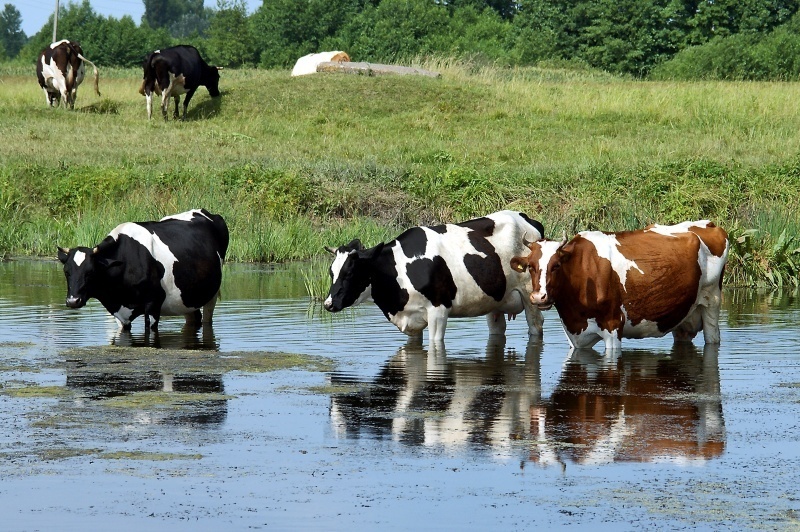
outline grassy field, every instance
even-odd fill
[[[138,94],[141,71],[101,69],[101,98],[93,94],[89,82],[80,88],[75,111],[47,108],[33,71],[0,66],[0,255],[55,256],[55,246],[93,245],[121,221],[152,219],[200,205],[225,216],[231,229],[231,261],[279,261],[304,259],[322,254],[323,245],[337,245],[357,236],[368,245],[392,238],[405,226],[460,220],[504,208],[520,209],[543,222],[550,238],[584,229],[620,230],[708,217],[731,232],[734,247],[728,278],[729,284],[797,284],[800,252],[800,85],[789,83],[693,83],[628,81],[593,72],[481,69],[445,62],[424,66],[442,71],[441,79],[330,74],[291,78],[286,71],[223,70],[220,98],[211,99],[203,87],[193,97],[187,122],[164,122],[158,114],[148,123],[144,98]]]

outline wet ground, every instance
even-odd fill
[[[406,340],[372,305],[333,317],[313,308],[304,294],[301,264],[277,268],[229,264],[213,330],[181,331],[181,319],[163,319],[160,333],[146,335],[139,319],[130,334],[119,335],[114,322],[95,301],[77,312],[63,307],[65,283],[57,262],[0,262],[0,507],[4,530],[118,530],[323,529],[327,530],[408,529],[501,530],[570,528],[578,530],[690,529],[797,530],[800,526],[800,303],[793,295],[726,291],[720,349],[673,348],[670,338],[627,342],[618,358],[594,353],[570,354],[554,310],[546,314],[544,343],[527,343],[524,319],[511,323],[505,341],[489,342],[483,319],[451,321],[446,336],[447,354],[431,355]]]

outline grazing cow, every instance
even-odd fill
[[[139,93],[146,96],[148,119],[152,118],[152,94],[161,95],[161,108],[163,117],[166,121],[169,104],[169,98],[173,97],[175,106],[172,118],[178,119],[178,107],[181,95],[185,94],[182,117],[185,121],[188,105],[198,87],[202,85],[206,87],[211,97],[219,96],[219,71],[222,67],[209,66],[202,58],[196,48],[186,45],[180,45],[174,47],[155,51],[147,55],[143,65],[143,81]]]
[[[210,324],[221,284],[223,264],[229,240],[228,228],[222,217],[203,210],[192,210],[163,218],[157,222],[131,222],[120,224],[96,247],[58,248],[58,256],[64,267],[68,290],[66,305],[72,308],[83,307],[89,298],[96,298],[117,320],[122,329],[130,329],[131,323],[137,316],[144,315],[146,328],[153,317],[152,329],[156,331],[161,315],[185,315],[187,324],[205,323]]]
[[[509,268],[510,260],[524,248],[522,239],[532,236],[539,239],[544,230],[542,224],[519,212],[502,211],[458,224],[411,228],[389,243],[365,249],[358,239],[336,249],[325,247],[335,257],[330,270],[332,283],[323,307],[334,313],[371,297],[387,318],[403,332],[411,336],[421,336],[423,329],[428,326],[431,345],[442,343],[448,318],[487,315],[490,334],[504,334],[506,326],[503,313],[509,314],[510,319],[525,309],[530,335],[542,336],[542,315],[528,299],[526,283]]]
[[[729,247],[726,231],[706,220],[668,226],[652,225],[643,230],[610,233],[594,231],[581,232],[566,244],[547,240],[529,243],[530,255],[515,257],[511,262],[512,268],[520,272],[529,270],[532,281],[531,302],[543,310],[555,305],[572,348],[588,348],[603,339],[606,350],[620,350],[622,338],[660,337],[671,331],[676,341],[691,341],[699,330],[703,330],[705,343],[718,344],[720,340],[718,321],[721,299],[721,285]]]
[[[51,44],[40,52],[37,64],[37,79],[45,94],[47,103],[50,107],[55,107],[63,100],[65,106],[74,109],[78,86],[82,83],[85,73],[84,61],[92,65],[94,73],[94,87],[96,94],[100,97],[99,86],[99,74],[96,66],[83,56],[82,48],[76,41],[62,40]]]

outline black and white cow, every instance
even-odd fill
[[[152,329],[156,331],[161,315],[185,315],[187,324],[205,323],[210,325],[222,278],[222,268],[229,241],[228,229],[224,218],[204,210],[193,210],[163,218],[159,221],[123,223],[119,225],[96,247],[58,248],[58,256],[64,267],[68,290],[66,305],[72,308],[82,308],[90,298],[96,298],[117,320],[122,329],[129,329],[133,320],[140,315],[145,315],[145,327],[153,317]]]
[[[178,107],[181,95],[185,94],[182,119],[185,119],[188,105],[198,87],[202,85],[206,87],[211,97],[219,96],[219,71],[222,67],[209,66],[202,58],[195,47],[187,45],[181,45],[173,47],[155,51],[148,54],[143,64],[143,81],[139,92],[146,97],[148,118],[152,118],[152,94],[161,95],[161,108],[163,117],[166,121],[170,96],[174,99],[175,108],[173,118],[178,119]]]
[[[85,74],[84,62],[89,63],[94,69],[94,87],[96,94],[100,97],[99,86],[99,74],[96,66],[83,56],[83,52],[79,43],[67,40],[61,40],[51,44],[40,52],[37,64],[37,79],[45,94],[47,103],[50,107],[55,107],[63,100],[65,106],[73,110],[78,87],[83,81]]]
[[[483,217],[458,224],[411,228],[390,242],[366,250],[358,239],[338,248],[325,248],[335,256],[330,271],[332,284],[324,304],[326,310],[335,312],[362,302],[370,296],[390,322],[410,336],[420,336],[427,325],[431,345],[442,344],[448,318],[486,315],[491,334],[504,334],[506,327],[504,313],[512,317],[525,310],[530,336],[542,337],[542,314],[530,301],[530,280],[521,279],[510,267],[510,260],[517,252],[526,250],[522,238],[535,239],[544,233],[543,225],[521,213],[513,211],[501,211]]]

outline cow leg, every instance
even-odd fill
[[[672,332],[673,338],[675,342],[682,343],[692,342],[698,332],[703,329],[702,317],[701,312],[701,307],[697,307],[694,311],[681,322]]]
[[[174,119],[178,119],[179,117],[179,110],[180,96],[176,95],[177,96],[173,96],[174,104],[173,120]],[[184,118],[185,116],[185,107],[184,109]]]
[[[207,304],[203,306],[202,319],[202,324],[211,324],[216,303],[220,295],[219,291]]]
[[[183,110],[183,114],[182,119],[185,120],[189,103],[193,96],[196,90],[196,88],[187,92],[184,99]],[[177,116],[177,107],[176,109],[176,118]]]
[[[538,307],[532,304],[529,297],[521,296],[522,300],[526,319],[528,326],[528,330],[529,338],[535,338],[539,339],[543,338],[543,316]]]
[[[490,313],[486,315],[487,324],[489,329],[489,336],[496,336],[505,335],[506,329],[506,321],[504,313]]]
[[[152,117],[152,93],[148,91],[145,96],[146,96],[147,112],[148,119],[149,121]]]
[[[188,313],[184,315],[185,319],[185,326],[199,327],[202,319],[202,314],[199,309],[192,312]]]
[[[449,312],[443,305],[435,308],[428,312],[428,319],[429,341],[430,344],[443,344],[444,338]]]
[[[719,318],[721,298],[717,296],[714,301],[710,301],[708,306],[701,307],[702,321],[702,326],[704,337],[705,344],[720,344]]]

